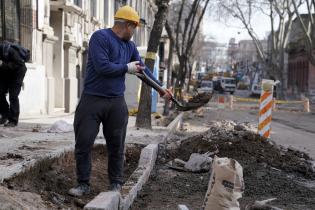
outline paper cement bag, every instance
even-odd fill
[[[212,165],[212,172],[211,174],[207,192],[203,207],[204,210],[240,210],[238,199],[242,197],[242,194],[244,190],[243,171],[242,167],[236,160],[228,158],[219,158],[215,156]]]

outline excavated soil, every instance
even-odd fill
[[[271,198],[278,198],[270,204],[286,210],[315,210],[315,173],[314,164],[307,154],[291,149],[286,149],[266,140],[261,138],[255,134],[252,127],[247,124],[237,124],[231,121],[224,121],[211,123],[208,131],[183,140],[179,140],[171,147],[166,144],[166,150],[161,149],[157,166],[154,174],[139,196],[133,206],[132,210],[141,209],[153,210],[164,209],[177,209],[177,204],[184,204],[191,209],[201,209],[207,187],[210,173],[194,173],[177,171],[167,168],[166,162],[178,158],[187,161],[191,153],[200,153],[217,151],[217,156],[222,157],[228,157],[236,160],[242,165],[244,174],[245,190],[242,197],[239,201],[242,209],[258,200],[263,200]],[[178,148],[173,146],[178,144]]]
[[[107,191],[109,186],[107,170],[107,153],[106,146],[102,145],[96,145],[93,150],[92,157],[93,161],[91,179],[91,194],[80,199],[68,195],[67,193],[70,188],[76,185],[75,164],[73,152],[67,152],[62,157],[43,161],[39,163],[34,167],[32,169],[9,180],[4,180],[4,186],[16,193],[17,192],[29,192],[40,196],[47,208],[48,209],[81,209],[91,200],[102,191]],[[140,155],[141,147],[136,145],[126,147],[126,158],[124,174],[125,181],[131,174],[136,169]],[[19,200],[22,195],[21,193],[14,196],[19,196]],[[27,197],[23,200],[29,200]]]

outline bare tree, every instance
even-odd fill
[[[165,28],[169,37],[169,52],[168,56],[167,71],[167,88],[169,89],[171,86],[171,78],[172,70],[173,56],[174,42],[175,42],[173,38],[172,31],[172,30],[167,20],[165,23]],[[163,115],[166,116],[169,114],[169,101],[167,100],[165,100],[164,110],[163,111]]]
[[[281,81],[280,89],[279,92],[281,97],[285,97],[285,93],[287,88],[287,72],[285,66],[285,53],[288,43],[289,36],[292,26],[292,22],[295,16],[293,1],[296,1],[296,7],[299,8],[302,3],[302,0],[261,0],[257,1],[251,0],[221,0],[218,7],[226,11],[226,13],[239,20],[243,25],[252,39],[256,47],[260,59],[265,65],[267,75],[271,76]],[[269,47],[268,51],[264,51],[262,44],[252,26],[253,14],[258,12],[267,15],[269,18],[270,24]]]
[[[190,52],[190,54],[188,57],[188,62],[187,60],[189,70],[188,71],[188,80],[187,85],[186,92],[189,92],[190,85],[189,85],[191,81],[193,66],[196,65],[197,61],[200,60],[201,55],[202,57],[202,52],[201,50],[204,44],[204,38],[200,30],[199,30],[195,41]]]
[[[163,27],[167,18],[168,6],[169,0],[157,0],[156,3],[158,10],[156,14],[153,26],[150,35],[147,51],[147,55],[145,59],[145,65],[152,71],[153,71],[155,60],[153,55],[155,55],[158,49]],[[142,128],[147,128],[152,129],[151,120],[151,90],[152,88],[143,83],[142,83],[140,99],[139,103],[138,112],[136,119],[136,126]],[[150,55],[152,56],[147,56]]]
[[[315,1],[313,0],[305,0],[304,4],[305,4],[307,9],[307,13],[303,18],[300,12],[297,3],[293,0],[294,10],[300,24],[304,37],[305,42],[305,46],[309,61],[315,66],[315,59],[313,51],[314,47],[314,40],[313,38],[315,34],[314,35],[315,25],[314,19],[315,7]]]
[[[176,20],[176,24],[172,26],[172,30],[170,33],[168,30],[168,36],[171,36],[175,43],[174,42],[176,52],[179,62],[179,67],[175,84],[175,96],[181,99],[181,91],[183,87],[185,82],[185,78],[188,72],[189,66],[189,58],[191,55],[192,47],[197,35],[200,28],[201,22],[207,9],[210,0],[195,0],[191,1],[183,0],[176,3],[173,6],[175,16],[171,16],[171,18]]]

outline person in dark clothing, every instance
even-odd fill
[[[18,123],[20,111],[19,99],[18,97],[20,93],[23,82],[24,77],[27,69],[25,65],[25,61],[29,60],[29,54],[23,54],[26,53],[30,53],[26,49],[16,44],[8,42],[4,42],[0,44],[0,59],[2,63],[0,67],[0,113],[1,117],[0,120],[0,124],[4,124],[5,127],[15,127]],[[9,94],[9,104],[6,98],[6,94]]]
[[[115,15],[115,22],[113,28],[99,30],[94,32],[89,42],[89,46],[87,68],[83,92],[79,103],[76,109],[74,120],[76,171],[78,185],[69,190],[69,194],[75,196],[81,196],[90,193],[91,152],[95,139],[99,131],[99,127],[102,122],[103,128],[103,134],[105,138],[108,152],[108,172],[110,184],[110,190],[119,191],[123,182],[124,147],[128,118],[128,109],[124,98],[125,84],[125,73],[134,74],[138,72],[144,71],[154,80],[160,84],[154,77],[149,69],[144,66],[134,42],[130,41],[135,29],[139,24],[140,17],[135,10],[127,5],[119,9]],[[171,93],[166,89],[160,94],[167,100],[171,98]]]

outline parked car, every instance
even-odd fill
[[[213,91],[213,82],[208,80],[203,80],[205,81],[201,81],[200,88],[199,88],[196,90],[200,93],[212,93]]]

